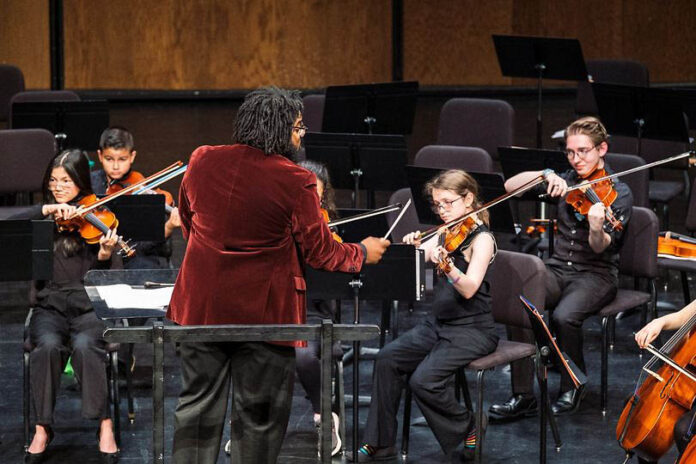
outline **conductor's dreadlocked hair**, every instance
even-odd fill
[[[287,90],[272,86],[257,89],[248,94],[239,108],[236,119],[233,138],[236,143],[248,145],[261,150],[267,155],[278,154],[293,158],[297,150],[291,143],[291,136],[293,124],[304,108],[298,91]]]

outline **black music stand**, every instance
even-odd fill
[[[668,101],[678,103],[682,108],[687,117],[689,125],[689,129],[696,129],[696,89],[692,88],[650,88],[653,92]]]
[[[689,143],[688,129],[683,106],[679,99],[679,93],[672,93],[667,89],[656,89],[644,87],[593,83],[592,87],[598,107],[600,118],[610,134],[637,137],[637,155],[641,157],[641,142],[642,138]]]
[[[307,158],[325,163],[331,175],[334,188],[353,189],[353,207],[358,206],[358,197],[360,188],[368,190],[368,207],[372,207],[374,190],[396,190],[406,185],[404,170],[407,160],[407,150],[404,135],[380,135],[329,133],[309,133],[305,134],[304,143]]]
[[[542,79],[551,79],[576,81],[587,80],[588,75],[580,43],[577,39],[492,35],[502,74],[509,77],[536,78],[538,91],[537,132],[536,142],[537,148],[542,148]]]
[[[0,268],[0,281],[15,281],[48,280],[52,279],[53,271],[53,244],[54,222],[45,220],[1,220],[0,225],[0,260],[3,264]]]
[[[410,134],[412,130],[419,85],[417,81],[409,81],[337,86],[329,86],[326,90],[322,126],[323,132],[379,134]]]
[[[144,194],[140,195],[124,195],[114,199],[108,203],[109,209],[114,212],[119,221],[118,234],[131,241],[164,241],[165,205],[164,195]]]
[[[305,266],[305,277],[307,285],[307,300],[320,299],[330,300],[337,299],[352,299],[354,303],[354,324],[360,324],[360,299],[420,301],[425,295],[425,271],[424,252],[411,245],[391,245],[386,251],[378,265],[364,266],[360,274],[320,271]],[[357,456],[359,437],[359,376],[360,342],[356,340],[353,344],[353,442],[352,446],[353,456]]]
[[[34,102],[19,102],[14,104],[12,110],[12,129],[29,128],[43,128],[53,133],[57,141],[59,151],[68,147],[74,147],[93,152],[99,148],[99,138],[104,129],[109,128],[109,109],[108,102],[104,100],[96,100],[92,101],[56,101]]]
[[[389,228],[386,213],[354,221],[337,226],[337,232],[344,242],[352,243],[359,242],[368,236],[381,237],[385,235]],[[371,211],[367,209],[339,208],[337,211],[341,219],[345,219],[353,216]]]
[[[178,269],[138,269],[126,270],[91,270],[86,273],[84,281],[86,291],[94,308],[96,314],[100,319],[109,320],[139,318],[163,318],[166,314],[166,307],[156,308],[148,308],[135,305],[127,308],[111,308],[100,294],[98,287],[124,284],[137,291],[152,290],[173,286],[178,274]]]
[[[522,295],[518,296],[526,310],[534,333],[538,356],[537,361],[538,370],[537,374],[539,381],[541,393],[541,402],[547,406],[541,409],[540,463],[546,463],[546,428],[547,420],[551,427],[557,450],[560,450],[561,442],[554,415],[545,416],[549,408],[548,383],[548,369],[554,365],[561,369],[565,369],[574,381],[576,388],[580,388],[587,383],[587,378],[571,359],[561,352],[552,335],[544,321],[542,316],[533,304]]]
[[[439,217],[432,211],[430,200],[424,193],[424,187],[427,182],[442,172],[442,169],[420,167],[408,165],[406,171],[409,185],[411,189],[414,204],[420,223],[436,225],[442,223]],[[485,203],[505,194],[504,181],[502,174],[498,173],[488,173],[468,172],[479,183],[481,200]],[[494,232],[516,234],[513,216],[508,202],[503,202],[490,209],[490,230]]]

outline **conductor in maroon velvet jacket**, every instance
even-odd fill
[[[298,93],[271,87],[251,92],[239,108],[235,128],[236,146],[201,146],[193,152],[179,194],[182,231],[188,243],[167,316],[180,325],[213,324],[301,324],[305,322],[305,286],[303,264],[331,271],[358,272],[364,264],[378,262],[390,242],[371,237],[358,244],[342,244],[335,241],[321,216],[315,176],[292,161],[306,129],[302,121],[302,103]],[[235,343],[190,343],[181,345],[182,389],[176,411],[173,456],[176,463],[215,463],[219,453],[231,378],[233,383],[232,427],[231,438],[232,463],[276,463],[289,418],[294,380],[294,343],[239,342]]]

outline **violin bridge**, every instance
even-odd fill
[[[647,373],[652,376],[660,382],[664,383],[666,381],[661,376],[647,368],[643,367],[643,370]]]

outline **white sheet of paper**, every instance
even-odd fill
[[[173,291],[173,287],[169,287],[150,289],[133,288],[125,284],[115,284],[117,285],[97,286],[96,288],[100,296],[105,302],[109,308],[116,309],[132,308],[153,309],[163,309],[169,304]]]

